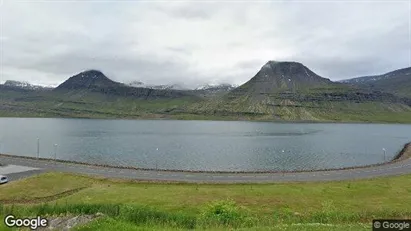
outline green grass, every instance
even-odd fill
[[[278,224],[266,227],[262,226],[254,227],[242,228],[238,228],[235,230],[275,231],[319,231],[369,231],[371,226],[367,224],[346,224],[336,225],[318,224],[315,223],[311,224]],[[174,227],[166,227],[154,224],[150,225],[137,225],[133,223],[114,219],[112,218],[104,218],[89,223],[89,224],[77,228],[74,230],[81,231],[92,231],[96,230],[107,231],[113,230],[136,231],[140,231],[147,230],[145,231],[156,230],[186,230],[186,229]],[[207,228],[200,228],[200,230],[208,230],[223,231],[227,230],[227,227],[209,227]]]
[[[367,230],[373,218],[411,218],[411,208],[406,201],[411,201],[411,175],[351,181],[331,182],[256,184],[202,184],[138,182],[88,177],[79,175],[58,173],[48,173],[0,186],[0,214],[12,213],[25,215],[48,214],[92,214],[103,212],[107,216],[79,228],[79,230],[133,230],[166,229],[173,230],[193,228],[223,230],[229,228],[264,230],[276,227],[280,230]]]

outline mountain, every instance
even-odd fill
[[[270,61],[263,65],[255,76],[251,78],[248,82],[233,90],[227,95],[227,99],[238,100],[242,98],[247,98],[248,103],[252,104],[271,101],[275,99],[285,99],[301,101],[301,100],[306,101],[313,100],[313,97],[322,98],[321,94],[327,94],[339,92],[346,92],[353,89],[344,84],[332,82],[330,79],[321,77],[302,64],[297,62],[284,62]],[[325,97],[329,100],[330,100],[330,97]]]
[[[200,86],[193,90],[193,93],[201,97],[206,98],[215,97],[219,97],[224,95],[235,89],[237,86],[229,84],[205,84],[207,85]]]
[[[144,87],[145,85],[143,82],[139,81],[132,81],[126,84],[127,85],[133,87]]]
[[[283,62],[269,61],[246,83],[224,95],[223,97],[192,105],[191,109],[195,112],[199,112],[208,114],[234,116],[248,118],[262,118],[270,120],[343,120],[348,117],[355,118],[359,117],[379,111],[383,114],[406,111],[411,111],[411,101],[404,100],[389,93],[379,92],[361,88],[347,84],[334,82],[329,79],[321,77],[302,64],[297,62]]]
[[[110,88],[121,87],[122,85],[123,84],[113,81],[104,75],[101,71],[95,70],[88,70],[80,73],[71,77],[61,84],[55,89],[56,91],[63,90],[71,90],[88,89],[92,90],[97,89],[108,89]]]
[[[148,88],[140,87],[133,87],[122,83],[116,82],[110,79],[106,76],[100,71],[96,70],[88,70],[80,73],[71,77],[54,89],[55,92],[63,92],[70,95],[80,96],[81,97],[88,93],[101,93],[107,95],[117,96],[124,97],[130,97],[142,99],[171,98],[176,98],[180,97],[189,96],[189,94],[185,92],[181,91],[169,90],[160,90]]]
[[[131,82],[125,85],[127,85],[133,87],[140,87],[159,90],[189,90],[189,88],[187,88],[179,84],[172,84],[166,85],[168,84],[160,85],[152,85],[146,84],[140,81],[133,81]]]
[[[234,89],[239,86],[226,83],[222,83],[224,84],[207,84],[200,86],[194,89],[197,90],[215,91],[226,91],[226,92],[230,91]]]
[[[228,84],[218,85],[207,85],[191,90],[158,89],[146,88],[145,84],[137,81],[132,84],[124,84],[112,80],[97,70],[84,71],[71,77],[51,91],[30,90],[18,87],[25,84],[0,84],[0,116],[14,117],[65,117],[88,118],[159,118],[182,119],[246,120],[293,121],[345,121],[390,122],[411,122],[411,98],[399,97],[390,93],[341,82],[334,82],[315,73],[301,63],[295,62],[281,62],[269,61],[247,82],[239,87],[235,87]]]
[[[340,81],[340,82],[363,88],[368,89],[387,92],[395,94],[402,97],[407,97],[411,98],[411,67],[400,69],[380,75],[359,77]]]
[[[200,99],[189,91],[163,90],[152,89],[140,87],[133,87],[114,81],[110,79],[100,71],[96,70],[87,70],[72,76],[57,87],[49,91],[36,91],[17,88],[0,85],[0,116],[13,117],[59,117],[92,118],[166,118],[172,114],[182,113],[185,106]]]
[[[236,86],[235,85],[227,84],[206,84],[198,87],[194,89],[193,88],[183,87],[185,86],[179,84],[161,85],[149,85],[144,83],[140,81],[133,81],[126,84],[128,86],[139,88],[146,88],[160,90],[176,90],[181,91],[190,92],[190,94],[198,96],[204,98],[219,96],[220,96],[236,88]]]
[[[53,89],[50,87],[46,87],[38,85],[31,84],[27,82],[11,80],[6,80],[6,81],[3,85],[4,87],[20,89],[31,90],[48,90]]]
[[[189,90],[189,89],[182,86],[178,84],[173,84],[169,85],[165,84],[166,85],[145,85],[144,87],[152,89],[161,90]]]
[[[239,93],[243,94],[245,92],[252,95],[269,94],[283,92],[295,92],[304,90],[309,88],[316,87],[329,86],[334,83],[330,80],[319,76],[302,64],[297,62],[283,62],[269,61],[260,69],[256,75],[243,85],[233,91],[234,95]]]
[[[147,85],[146,87],[151,89],[166,90],[189,90],[189,88],[187,88],[179,84],[173,84],[167,85],[167,84],[165,85]]]

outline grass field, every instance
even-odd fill
[[[0,214],[34,215],[87,214],[102,213],[106,215],[76,230],[173,230],[196,229],[226,230],[232,228],[243,230],[370,230],[372,218],[411,218],[411,206],[406,202],[411,201],[411,175],[363,180],[320,183],[234,184],[201,184],[138,182],[98,178],[62,173],[48,173],[0,186]]]

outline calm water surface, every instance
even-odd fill
[[[0,153],[4,153],[27,156],[37,156],[37,138],[40,138],[40,157],[54,158],[54,144],[58,144],[56,153],[58,159],[71,160],[92,163],[152,168],[188,170],[229,171],[296,170],[305,170],[348,167],[379,163],[384,161],[384,148],[386,152],[386,160],[390,159],[401,150],[404,144],[411,141],[411,125],[359,124],[318,124],[243,122],[206,121],[114,120],[16,118],[0,118]]]

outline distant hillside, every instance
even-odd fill
[[[392,93],[403,97],[407,97],[411,98],[411,67],[408,67],[390,72],[380,75],[360,77],[344,80],[340,82],[368,89],[382,91]]]
[[[161,90],[127,86],[124,84],[111,80],[100,71],[96,70],[88,70],[75,75],[71,77],[54,89],[48,91],[30,90],[26,89],[0,85],[0,116],[13,117],[59,117],[92,118],[164,118],[173,113],[183,113],[186,105],[199,100],[200,98],[189,91]]]
[[[125,84],[128,86],[141,88],[145,88],[161,90],[190,90],[190,89],[179,84],[172,84],[166,85],[168,84],[156,85],[152,85],[146,84],[140,81],[130,81],[132,82]]]
[[[164,90],[154,89],[139,87],[134,87],[130,86],[111,80],[100,71],[96,70],[89,70],[80,73],[71,77],[67,80],[54,89],[54,92],[63,92],[69,95],[73,96],[83,96],[89,92],[96,93],[101,93],[107,95],[119,96],[124,97],[130,97],[142,99],[170,98],[177,98],[191,95],[186,92],[182,91],[170,90]]]
[[[190,94],[191,95],[197,96],[201,98],[205,98],[216,97],[221,96],[236,88],[237,86],[229,84],[207,84],[194,88],[185,87],[180,84],[160,85],[152,85],[146,84],[140,81],[132,81],[128,83],[125,85],[138,88],[146,88],[160,90],[174,90],[185,91],[185,92]]]
[[[227,84],[229,83],[224,83],[222,84],[206,84],[195,88],[195,90],[204,90],[217,91],[221,90],[222,91],[230,91],[238,87],[237,85]]]
[[[25,88],[17,84],[0,84],[0,116],[15,117],[65,117],[88,118],[144,118],[148,119],[159,118],[177,119],[250,120],[291,121],[350,121],[383,122],[401,122],[411,123],[411,99],[402,98],[389,93],[370,89],[351,84],[333,82],[318,75],[302,64],[295,62],[281,62],[269,61],[246,83],[238,87],[228,85],[206,86],[193,90],[153,89],[138,86],[145,84],[135,82],[134,87],[111,80],[100,71],[96,70],[84,71],[69,78],[55,89],[46,91]]]
[[[203,98],[210,98],[221,97],[228,93],[236,88],[237,88],[237,86],[229,84],[214,84],[216,85],[209,84],[205,84],[207,85],[200,86],[198,87],[192,91],[193,93],[194,94]]]

